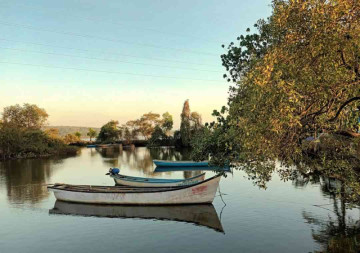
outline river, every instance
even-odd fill
[[[358,252],[360,248],[360,237],[359,228],[360,212],[358,208],[350,208],[327,191],[331,184],[323,179],[311,181],[301,180],[282,182],[276,174],[269,183],[266,190],[260,189],[249,180],[243,172],[236,170],[221,179],[220,190],[212,205],[206,205],[171,207],[139,207],[101,206],[70,204],[56,201],[52,193],[47,191],[45,184],[60,182],[77,184],[114,185],[114,181],[105,174],[111,166],[120,168],[122,174],[151,177],[168,178],[188,178],[200,172],[194,171],[156,172],[151,159],[167,159],[186,160],[190,156],[187,150],[178,151],[170,148],[149,149],[140,147],[133,149],[105,148],[82,148],[77,156],[65,158],[14,160],[0,163],[0,252],[148,252],[282,252]],[[214,172],[208,171],[205,177],[210,177]]]

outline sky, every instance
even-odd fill
[[[48,112],[50,125],[100,127],[110,120],[117,120],[121,123],[138,118],[144,113],[151,112],[162,114],[167,111],[173,115],[175,128],[179,127],[181,110],[185,100],[189,99],[191,111],[196,111],[201,114],[204,122],[212,121],[212,111],[226,105],[229,85],[222,77],[225,72],[219,56],[227,51],[220,46],[234,41],[259,19],[268,17],[271,13],[270,0],[227,0],[219,1],[211,0],[133,1],[117,0],[67,0],[57,1],[37,0],[27,1],[11,0],[0,2],[0,110],[9,105],[28,103],[36,104]]]

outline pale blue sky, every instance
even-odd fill
[[[179,117],[184,99],[190,99],[191,110],[200,112],[206,122],[211,120],[211,112],[225,104],[229,85],[222,79],[224,70],[221,64],[220,55],[225,51],[220,46],[236,40],[237,35],[244,34],[247,27],[251,27],[258,19],[268,17],[271,11],[270,0],[216,1],[209,0],[205,1],[106,1],[94,0],[90,1],[72,0],[52,1],[38,0],[26,1],[13,0],[0,2],[0,110],[6,106],[18,103],[34,103],[46,109],[50,115],[49,124],[57,125],[100,126],[113,118],[123,123],[150,111],[161,113],[168,111],[174,116],[176,128],[179,124]]]

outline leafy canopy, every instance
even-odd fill
[[[87,131],[87,136],[89,136],[90,140],[90,141],[97,136],[97,131],[92,128],[89,128],[88,133]]]
[[[162,120],[161,127],[163,131],[163,132],[168,133],[173,127],[173,119],[172,115],[168,112],[165,112],[162,116]]]
[[[23,106],[17,104],[12,106],[5,107],[2,115],[2,119],[3,123],[19,128],[26,128],[39,129],[45,125],[48,115],[44,109],[38,107],[38,105],[25,103]]]
[[[53,155],[58,154],[76,154],[77,150],[76,148],[67,146],[64,140],[59,135],[59,130],[54,128],[47,129],[44,131],[40,129],[45,125],[48,115],[44,109],[40,108],[36,105],[30,104],[24,104],[23,106],[17,105],[5,107],[3,112],[2,122],[0,119],[0,159],[19,158],[28,158]]]
[[[97,141],[104,142],[114,142],[118,140],[119,138],[119,134],[120,132],[118,126],[119,122],[117,121],[112,120],[110,121],[101,127],[99,134],[97,138]]]
[[[275,162],[278,158],[285,165],[296,165],[303,168],[307,172],[321,169],[326,174],[336,175],[353,187],[360,187],[356,180],[360,166],[359,155],[355,150],[359,142],[339,142],[333,136],[342,131],[353,132],[357,130],[356,120],[359,115],[355,112],[360,96],[360,2],[349,0],[322,1],[318,0],[300,1],[286,0],[275,0],[272,5],[274,13],[266,20],[259,20],[255,25],[257,32],[251,35],[249,28],[246,35],[239,36],[237,43],[230,43],[225,54],[221,56],[223,65],[228,72],[224,78],[233,83],[228,101],[228,106],[223,108],[221,112],[214,111],[217,121],[210,124],[205,132],[194,141],[195,145],[194,158],[205,159],[210,155],[215,163],[229,162],[239,165],[248,172],[250,177],[262,185],[268,180],[275,167]],[[304,140],[309,137],[316,138],[318,153]],[[339,145],[340,152],[326,152],[326,145]],[[283,177],[288,178],[292,175],[288,167],[280,170]],[[322,137],[318,139],[320,132]]]

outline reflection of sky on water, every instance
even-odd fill
[[[133,252],[155,247],[161,252],[170,247],[175,251],[181,251],[190,245],[194,245],[193,252],[239,251],[244,252],[306,252],[325,249],[328,242],[342,246],[349,241],[353,243],[354,239],[340,239],[333,234],[351,234],[352,223],[358,227],[359,209],[343,209],[344,205],[329,193],[323,179],[304,183],[303,180],[283,182],[275,174],[266,191],[259,188],[245,178],[242,172],[236,171],[221,180],[220,188],[227,206],[222,210],[224,205],[220,197],[216,197],[213,203],[217,213],[221,218],[221,224],[227,234],[220,234],[208,229],[174,221],[161,221],[130,219],[99,219],[92,217],[53,215],[49,216],[49,212],[54,206],[55,200],[53,195],[48,193],[43,184],[59,182],[78,184],[113,185],[113,180],[105,175],[110,167],[121,167],[121,173],[136,176],[146,176],[162,178],[182,178],[191,176],[181,171],[153,173],[154,167],[151,159],[188,159],[186,155],[182,156],[180,151],[169,149],[150,150],[145,148],[138,148],[134,150],[121,149],[103,150],[92,148],[83,150],[79,156],[62,159],[41,159],[17,160],[0,163],[0,212],[1,218],[0,243],[7,253],[22,251],[34,252],[47,250],[53,252],[92,252],[113,250],[114,241],[121,240],[122,252]],[[209,177],[214,173],[208,170],[205,175]]]

